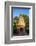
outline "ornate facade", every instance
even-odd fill
[[[19,18],[16,23],[17,30],[20,30],[21,28],[24,29],[25,28],[25,24],[24,19],[22,16],[19,16]]]

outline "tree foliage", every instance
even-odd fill
[[[20,14],[21,17],[22,15],[26,24],[26,27],[29,27],[29,16],[28,15]]]
[[[25,27],[26,31],[27,29],[29,30],[29,16],[24,14],[20,14],[19,16],[22,16],[24,19],[26,25]],[[17,20],[19,19],[17,15],[13,20],[13,27],[16,28],[16,20],[19,21]],[[27,32],[28,32],[28,31],[27,31]]]

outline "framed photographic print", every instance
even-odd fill
[[[31,42],[35,42],[35,3],[31,3],[19,2],[13,2],[7,1],[9,2],[5,2],[5,42],[6,44],[19,43]]]

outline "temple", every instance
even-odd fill
[[[20,32],[21,30],[22,32],[25,27],[25,22],[23,17],[21,16],[19,16],[19,18],[16,22],[16,26],[18,31]]]

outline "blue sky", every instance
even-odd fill
[[[15,7],[17,8],[13,7],[13,17],[18,16],[21,14],[24,14],[29,15],[29,9],[28,8],[24,9],[26,8],[19,8]]]

